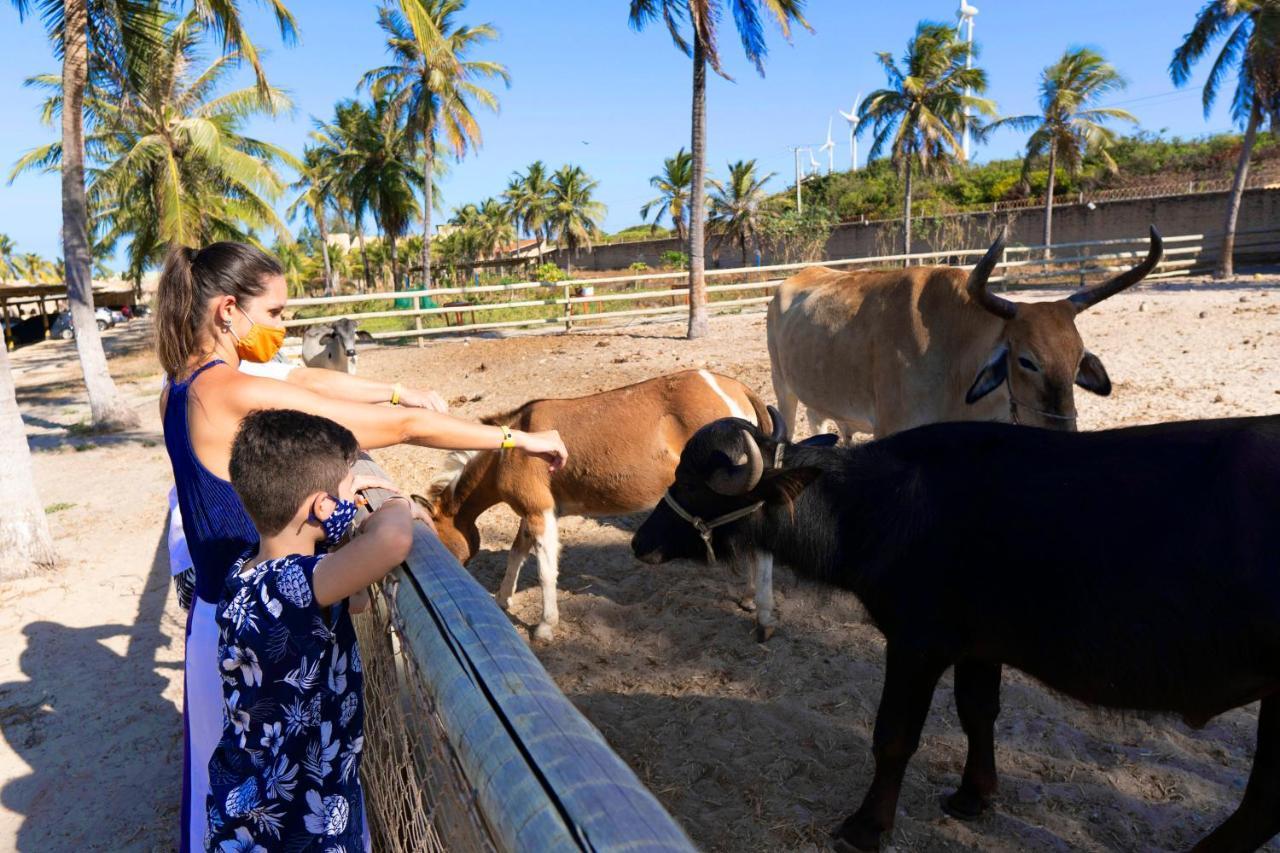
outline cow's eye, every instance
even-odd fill
[[[1029,359],[1021,355],[1018,359],[1018,363],[1022,368],[1031,372],[1039,372],[1039,369],[1037,365]]]

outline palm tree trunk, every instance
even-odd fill
[[[401,287],[401,283],[399,271],[396,237],[394,233],[388,233],[387,236],[389,247],[392,275],[392,290],[399,290]]]
[[[324,296],[330,296],[334,295],[334,286],[332,269],[328,243],[328,232],[325,217],[324,205],[322,203],[314,212],[321,244],[324,272]]]
[[[1221,251],[1217,267],[1214,274],[1215,278],[1227,278],[1234,274],[1233,260],[1236,228],[1251,156],[1260,122],[1260,114],[1256,106],[1250,114],[1243,141],[1242,148],[1229,197]]]
[[[18,409],[8,354],[0,343],[0,504],[6,508],[0,515],[0,582],[27,575],[37,568],[50,568],[56,563],[56,557],[43,506],[36,491],[24,425]]]
[[[424,289],[430,288],[431,284],[430,253],[430,239],[432,215],[433,192],[434,147],[429,136],[424,143],[424,172],[425,178],[423,216],[423,243],[421,259],[421,264],[423,272],[423,281],[422,285]]]
[[[904,210],[904,255],[909,255],[911,251],[912,223],[912,159],[909,154],[906,162],[905,175]],[[909,259],[904,259],[904,267],[911,265]]]
[[[88,235],[88,215],[84,168],[83,99],[87,78],[88,53],[87,40],[88,18],[86,0],[67,0],[65,7],[64,53],[62,87],[62,223],[67,292],[76,333],[75,339],[94,426],[101,429],[120,429],[137,426],[139,417],[122,401],[110,375],[96,322],[91,279],[92,260]]]
[[[1052,223],[1052,215],[1056,173],[1056,145],[1051,144],[1049,154],[1049,169],[1046,193],[1043,235],[1044,251],[1043,256],[1046,261],[1051,257]]]
[[[689,283],[690,309],[687,334],[688,340],[704,336],[708,332],[707,299],[704,273],[705,265],[705,188],[704,184],[706,144],[705,131],[706,62],[705,47],[695,27],[693,53],[692,136],[691,143],[692,153],[690,207],[689,214]]]
[[[361,292],[365,292],[372,289],[372,275],[364,239],[362,226],[357,218],[355,227],[363,268],[363,277],[364,285]]]

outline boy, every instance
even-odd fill
[[[260,537],[259,546],[231,566],[216,615],[224,705],[223,735],[209,763],[208,850],[358,851],[368,849],[358,765],[363,744],[362,667],[347,600],[403,562],[413,542],[410,503],[396,494],[366,520],[359,536],[330,555],[316,552],[342,543],[354,519],[356,491],[372,483],[359,481],[352,469],[359,449],[352,433],[332,421],[294,410],[255,411],[245,418],[234,441],[230,463],[231,481]]]

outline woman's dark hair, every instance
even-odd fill
[[[326,418],[293,410],[255,410],[243,419],[233,443],[229,466],[231,482],[259,533],[270,537],[284,529],[306,499],[318,491],[336,495],[339,486],[357,459],[359,448],[354,435],[344,427]]]
[[[159,279],[155,302],[155,345],[160,364],[170,378],[177,379],[185,373],[199,346],[206,307],[211,299],[221,296],[234,296],[239,301],[246,301],[263,293],[265,278],[283,274],[283,268],[275,258],[251,245],[234,242],[216,242],[200,250],[179,246],[171,247]]]

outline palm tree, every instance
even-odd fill
[[[91,283],[91,244],[89,234],[89,208],[85,185],[84,99],[92,57],[121,53],[144,63],[158,48],[161,20],[154,2],[142,0],[11,0],[21,19],[36,9],[62,58],[62,98],[68,109],[62,110],[62,199],[64,256],[68,262],[66,286],[73,317],[77,329],[76,344],[94,424],[101,429],[135,426],[138,416],[121,401],[107,368],[105,355],[96,329]],[[192,0],[192,9],[222,35],[225,49],[238,52],[253,68],[259,87],[267,88],[256,49],[243,29],[237,4],[223,0]],[[286,42],[296,35],[292,16],[280,0],[268,0]]]
[[[329,207],[335,203],[333,184],[338,177],[332,157],[321,146],[306,146],[298,179],[291,187],[300,193],[286,213],[291,220],[302,210],[306,219],[315,224],[318,232],[324,272],[324,295],[329,296],[334,294],[334,277],[328,242],[327,216]]]
[[[57,560],[45,513],[35,485],[25,428],[17,404],[14,383],[6,348],[0,343],[0,500],[7,509],[0,516],[0,582],[29,574],[36,569],[52,567]]]
[[[877,159],[888,149],[891,161],[904,175],[904,254],[911,253],[911,217],[914,167],[918,164],[923,173],[946,171],[950,160],[964,160],[961,142],[966,124],[976,140],[981,140],[985,125],[971,113],[995,116],[995,106],[990,100],[965,93],[967,89],[979,94],[986,90],[986,74],[982,69],[965,66],[970,47],[956,36],[956,31],[949,25],[922,21],[909,41],[901,69],[888,51],[876,54],[888,78],[888,87],[874,91],[863,101],[859,111],[859,134],[870,129],[874,140],[867,159]]]
[[[17,257],[15,268],[20,278],[24,279],[31,284],[38,284],[47,281],[53,269],[52,265],[47,260],[37,253],[23,253]]]
[[[260,114],[276,115],[291,107],[289,99],[276,89],[253,86],[214,95],[240,58],[236,53],[224,54],[202,70],[195,62],[208,29],[192,11],[180,20],[166,19],[161,50],[144,63],[128,63],[122,67],[95,64],[85,102],[88,119],[86,141],[92,167],[87,196],[101,243],[94,248],[100,254],[127,238],[127,276],[139,283],[145,269],[161,262],[169,244],[200,245],[224,239],[257,243],[256,232],[268,227],[287,239],[289,233],[271,206],[285,188],[274,164],[302,165],[282,149],[239,133],[244,122]],[[17,162],[12,175],[35,167],[56,168],[61,163],[62,147],[56,143],[30,150]],[[42,75],[29,79],[28,84],[55,90],[43,107],[46,117],[59,113],[63,105],[56,76]]]
[[[692,339],[705,335],[708,328],[705,281],[705,134],[706,68],[709,63],[713,71],[729,79],[721,67],[716,38],[715,24],[723,19],[725,4],[730,8],[747,57],[763,77],[767,51],[760,12],[762,6],[777,23],[784,36],[789,39],[791,24],[796,23],[811,30],[802,13],[804,0],[712,0],[629,0],[629,24],[638,31],[659,18],[665,23],[676,47],[693,60],[693,82],[691,128],[691,167],[689,209],[693,213],[688,230],[690,312],[687,337]],[[680,30],[686,21],[691,25],[691,39],[686,39]]]
[[[355,124],[356,132],[347,141],[347,146],[337,154],[336,164],[343,173],[358,217],[366,210],[370,211],[387,243],[392,270],[393,288],[399,289],[401,282],[396,240],[403,236],[418,209],[413,190],[424,182],[424,176],[413,162],[408,127],[398,122],[398,112],[390,100],[381,97],[368,110],[367,119]]]
[[[749,264],[748,247],[756,241],[759,230],[760,208],[767,196],[763,187],[776,173],[758,176],[756,172],[757,162],[753,159],[729,163],[729,180],[723,184],[714,179],[710,181],[713,188],[710,198],[710,223],[714,229],[719,228],[722,239],[732,239],[739,246],[741,253],[741,264],[744,268]]]
[[[1046,190],[1043,239],[1046,259],[1050,256],[1052,233],[1052,209],[1057,165],[1061,161],[1071,175],[1078,174],[1086,155],[1097,156],[1109,171],[1115,172],[1117,167],[1107,150],[1115,143],[1115,133],[1103,124],[1111,119],[1138,122],[1127,110],[1095,106],[1100,99],[1124,88],[1126,82],[1099,53],[1087,48],[1068,49],[1055,63],[1042,70],[1040,86],[1040,114],[1006,118],[992,125],[1009,125],[1032,130],[1023,164],[1023,181],[1027,183],[1033,162],[1043,157],[1048,159],[1048,181]]]
[[[14,262],[15,244],[9,236],[5,234],[0,234],[0,282],[6,281],[8,278],[16,273]]]
[[[319,157],[331,163],[335,174],[331,189],[337,211],[350,220],[355,235],[363,269],[363,283],[358,289],[362,291],[373,288],[372,275],[363,233],[364,206],[357,209],[357,200],[351,185],[351,152],[360,136],[369,132],[362,127],[370,120],[370,112],[356,100],[348,99],[335,104],[333,119],[328,122],[317,122],[311,136],[320,152]]]
[[[387,47],[393,62],[365,73],[361,85],[369,85],[375,97],[390,96],[396,108],[402,111],[407,121],[409,141],[422,157],[421,174],[434,175],[437,139],[458,159],[481,144],[482,136],[474,113],[476,105],[497,111],[497,98],[483,83],[496,78],[511,82],[505,67],[495,62],[469,59],[467,54],[482,44],[497,38],[497,32],[490,24],[463,25],[455,19],[466,6],[466,0],[401,0],[402,13],[385,7],[379,10],[379,25],[387,35]],[[422,222],[424,239],[421,257],[425,287],[430,287],[430,241],[431,217],[434,206],[432,181],[423,182]]]
[[[520,230],[538,239],[538,253],[540,257],[543,244],[549,239],[547,227],[552,186],[545,165],[540,159],[530,164],[524,173],[514,173],[504,194],[504,200]]]
[[[1280,105],[1280,0],[1211,0],[1198,13],[1194,26],[1175,51],[1169,69],[1173,82],[1180,87],[1189,81],[1192,67],[1209,52],[1211,46],[1225,35],[1225,40],[1211,68],[1202,93],[1203,108],[1207,119],[1223,80],[1234,71],[1237,79],[1231,109],[1232,120],[1244,129],[1244,138],[1227,206],[1222,247],[1215,274],[1219,278],[1233,276],[1233,259],[1236,227],[1252,151],[1260,125],[1269,118],[1275,132]]]
[[[555,172],[551,180],[551,192],[547,222],[550,233],[566,251],[566,271],[571,272],[572,256],[580,246],[592,247],[592,238],[600,236],[600,223],[607,211],[604,204],[593,199],[592,195],[599,183],[592,179],[579,166],[565,165]]]
[[[665,158],[662,172],[650,178],[650,186],[659,191],[659,195],[646,203],[640,210],[641,220],[647,220],[650,210],[654,211],[653,229],[656,229],[662,217],[667,214],[672,221],[677,239],[683,241],[687,239],[689,215],[688,205],[692,178],[692,156],[682,146],[674,157]]]

